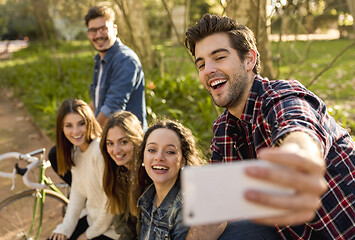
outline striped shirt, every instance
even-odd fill
[[[339,126],[328,113],[324,102],[298,82],[294,80],[286,81],[282,80],[272,81],[257,76],[254,80],[249,96],[240,119],[236,118],[226,110],[223,114],[216,119],[213,128],[213,137],[211,145],[212,154],[210,163],[236,161],[245,159],[256,158],[258,150],[265,147],[277,146],[279,141],[283,139],[288,133],[295,131],[302,131],[311,135],[316,141],[320,143],[327,169],[325,175],[329,190],[322,197],[322,204],[315,217],[312,221],[299,226],[279,228],[279,233],[283,239],[355,239],[355,144],[348,132]]]

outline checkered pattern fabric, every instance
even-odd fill
[[[337,124],[333,118],[328,114],[325,104],[315,95],[297,81],[289,80],[270,81],[257,76],[254,81],[250,94],[240,119],[236,118],[226,110],[215,122],[213,128],[214,136],[211,145],[212,155],[209,163],[237,161],[245,159],[256,158],[258,150],[265,147],[277,146],[279,141],[290,132],[297,131],[306,132],[321,144],[323,154],[327,168],[325,178],[328,184],[328,190],[322,197],[322,205],[311,222],[295,227],[278,228],[279,232],[283,239],[333,239],[343,240],[355,239],[355,155],[355,143],[347,132]]]

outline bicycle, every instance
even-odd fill
[[[26,154],[22,154],[17,152],[10,152],[0,155],[0,162],[5,159],[13,158],[21,161],[25,161],[27,165],[26,168],[20,168],[17,160],[13,173],[4,172],[0,171],[0,177],[13,178],[13,189],[14,185],[14,179],[17,174],[21,175],[25,185],[32,188],[10,196],[0,202],[0,238],[5,240],[9,239],[13,240],[22,239],[32,240],[47,239],[58,224],[62,223],[66,207],[69,201],[65,194],[59,190],[60,186],[66,189],[70,186],[66,184],[59,184],[55,185],[50,178],[46,176],[45,171],[50,166],[50,162],[44,159],[45,149],[43,148]],[[37,168],[39,170],[37,182],[30,180],[29,173]],[[34,156],[40,154],[39,158]]]

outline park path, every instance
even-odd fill
[[[0,89],[0,154],[7,152],[17,152],[26,153],[39,148],[46,148],[48,153],[50,148],[54,145],[53,141],[49,139],[35,123],[21,101],[13,97],[11,90],[7,89]],[[10,195],[21,191],[28,188],[23,183],[21,177],[17,175],[15,189],[11,191],[12,182],[10,179],[0,178],[0,201]],[[0,171],[12,172],[15,161],[12,159],[11,159],[0,162]],[[53,181],[59,181],[59,178],[51,168],[46,171]]]

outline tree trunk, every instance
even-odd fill
[[[236,20],[242,24],[247,26],[254,32],[257,43],[258,50],[260,54],[261,64],[262,67],[261,72],[263,76],[274,80],[275,76],[272,60],[271,47],[270,42],[268,37],[270,33],[270,29],[266,10],[269,0],[227,0],[226,13],[227,16]]]
[[[352,14],[353,19],[355,19],[355,0],[347,0],[347,2],[349,9],[351,16]],[[355,24],[353,21],[353,28],[355,31]]]
[[[49,9],[49,2],[46,0],[31,0],[32,6],[32,10],[33,14],[35,17],[38,27],[39,27],[40,35],[45,41],[52,40],[57,40],[56,32],[55,31],[53,22],[50,16],[48,11]]]
[[[117,4],[115,9],[118,16],[117,20],[118,28],[118,34],[122,41],[133,49],[139,57],[145,70],[151,69],[155,64],[151,43],[151,40],[147,23],[144,12],[143,1],[141,0],[113,0]]]

